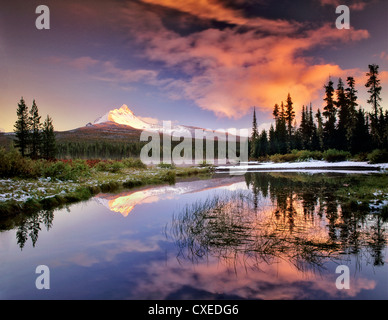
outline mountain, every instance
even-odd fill
[[[95,142],[109,141],[116,142],[139,142],[141,133],[144,130],[158,130],[160,127],[148,123],[135,116],[133,112],[124,104],[118,109],[111,110],[102,116],[98,118],[92,123],[90,122],[83,127],[78,128],[66,131],[58,132],[56,134],[58,142],[72,141]]]
[[[150,131],[169,134],[170,135],[174,133],[176,135],[180,134],[184,135],[185,134],[190,133],[191,137],[195,138],[195,130],[199,130],[205,132],[211,133],[213,130],[198,127],[182,125],[173,125],[164,127],[161,125],[148,123],[142,120],[138,117],[134,115],[133,111],[129,109],[127,105],[123,104],[119,109],[115,109],[111,110],[104,115],[95,120],[93,123],[88,123],[85,127],[93,127],[97,126],[102,125],[106,127],[119,126],[126,126],[133,129],[144,131]]]
[[[113,122],[120,125],[125,125],[133,128],[142,130],[149,129],[159,129],[158,126],[153,125],[146,122],[135,116],[133,112],[129,109],[127,105],[123,104],[119,109],[115,109],[111,110],[107,113],[101,117],[94,121],[93,125],[101,124],[109,122]]]
[[[197,138],[194,130],[199,130],[206,133],[215,134],[214,140],[225,141],[229,134],[217,136],[217,132],[209,129],[205,129],[198,127],[179,125],[172,125],[164,128],[162,125],[149,123],[136,116],[130,108],[124,104],[120,108],[111,110],[94,121],[89,123],[82,127],[65,131],[56,131],[56,137],[58,145],[63,145],[71,143],[75,144],[82,143],[88,145],[93,150],[95,144],[106,143],[113,146],[113,145],[133,143],[139,146],[141,133],[145,130],[170,135],[174,134],[176,136],[182,135],[186,136],[189,132],[192,138]],[[8,147],[15,138],[14,133],[0,133],[0,146]],[[178,141],[173,141],[173,145],[179,143]],[[81,154],[85,151],[80,150]]]

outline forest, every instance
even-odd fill
[[[253,114],[252,134],[250,140],[250,155],[252,159],[266,158],[270,155],[280,154],[284,155],[296,150],[304,150],[320,152],[329,152],[333,153],[357,155],[363,156],[376,150],[385,158],[387,158],[388,138],[388,110],[383,111],[381,104],[381,88],[378,70],[379,65],[369,65],[369,70],[366,74],[367,78],[366,87],[370,96],[367,102],[372,108],[372,112],[366,112],[357,102],[358,100],[354,77],[350,76],[346,78],[346,86],[340,77],[335,88],[331,77],[324,87],[325,91],[323,112],[319,109],[314,113],[312,105],[302,106],[299,127],[296,122],[296,115],[292,99],[289,93],[285,101],[273,106],[273,115],[275,123],[268,131],[262,130],[259,134],[258,129],[255,108]]]
[[[323,110],[317,109],[314,113],[312,104],[302,106],[299,125],[294,105],[290,92],[285,100],[275,104],[272,112],[274,121],[269,130],[258,131],[258,126],[255,107],[253,111],[252,132],[249,142],[249,154],[251,160],[293,161],[308,158],[330,160],[344,160],[351,157],[361,160],[372,160],[372,162],[388,162],[388,110],[384,111],[381,105],[381,81],[379,77],[379,65],[371,64],[367,73],[365,86],[369,95],[367,102],[371,108],[370,112],[365,111],[359,103],[354,76],[347,76],[346,83],[339,77],[336,87],[331,77],[324,86],[325,94],[323,98],[324,104]],[[35,99],[30,110],[22,97],[18,104],[17,115],[14,132],[15,136],[12,142],[21,154],[32,159],[113,159],[118,160],[130,157],[139,157],[140,151],[147,142],[141,142],[139,138],[140,133],[120,137],[113,133],[109,136],[95,132],[86,136],[71,136],[58,138],[59,133],[54,131],[53,121],[48,114],[42,125]],[[216,141],[213,152],[217,154],[218,145]],[[173,141],[173,146],[180,143]],[[193,143],[193,155],[195,144]]]

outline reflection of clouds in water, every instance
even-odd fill
[[[80,266],[89,267],[106,262],[111,262],[115,260],[117,256],[123,254],[156,252],[161,249],[158,244],[160,240],[165,239],[160,235],[156,235],[149,238],[145,241],[136,239],[114,239],[96,242],[87,246],[82,249],[84,251],[79,252],[67,257],[62,257],[52,262],[52,265],[58,266],[67,265],[72,265],[72,264]]]
[[[324,299],[357,297],[362,292],[376,289],[377,283],[374,278],[360,274],[352,275],[350,290],[338,290],[335,285],[335,280],[339,275],[335,273],[335,264],[342,262],[336,259],[341,239],[331,239],[328,229],[330,222],[336,227],[345,226],[347,221],[342,221],[342,211],[335,197],[333,200],[335,216],[329,209],[329,198],[323,205],[315,195],[315,190],[306,190],[310,193],[302,194],[291,189],[284,192],[284,185],[279,186],[279,192],[272,188],[273,197],[264,193],[266,184],[261,191],[252,187],[247,190],[247,182],[228,180],[208,183],[204,181],[193,183],[180,183],[174,186],[162,186],[121,193],[117,195],[101,195],[98,201],[113,210],[127,216],[137,205],[146,204],[158,205],[158,201],[169,199],[181,199],[181,194],[204,192],[195,198],[206,202],[206,197],[231,194],[248,196],[244,203],[227,204],[222,208],[229,208],[229,211],[219,211],[197,229],[194,238],[177,238],[183,241],[195,240],[194,250],[198,248],[205,251],[200,257],[190,256],[190,248],[184,248],[187,255],[180,256],[174,238],[167,234],[167,239],[161,234],[137,238],[140,234],[132,234],[123,240],[123,232],[107,240],[86,245],[84,253],[79,252],[63,260],[63,264],[90,267],[90,271],[104,267],[106,262],[117,265],[115,277],[120,278],[118,295],[131,299],[215,299],[219,298],[268,299]],[[369,239],[371,223],[357,229],[358,239]],[[185,216],[183,222],[189,227],[204,221]],[[189,230],[175,215],[180,228],[185,231]],[[320,257],[328,269],[319,269]],[[219,227],[224,227],[230,234],[224,231],[217,231]],[[226,240],[233,240],[231,244],[225,246]],[[193,206],[189,199],[189,209]],[[165,232],[172,231],[166,227]],[[333,219],[329,221],[329,213]],[[216,191],[205,192],[211,189]],[[242,208],[239,213],[237,208]]]
[[[360,291],[375,289],[375,281],[359,277],[351,279],[351,286],[349,290],[338,290],[335,285],[336,274],[322,274],[318,276],[310,272],[302,274],[283,261],[277,261],[276,267],[264,264],[260,265],[261,270],[254,270],[248,269],[242,264],[238,264],[233,271],[213,258],[202,264],[193,265],[189,263],[179,264],[172,258],[165,264],[154,262],[148,266],[146,271],[151,277],[146,277],[147,281],[138,280],[134,295],[141,298],[149,297],[157,299],[180,299],[185,298],[190,299],[190,292],[202,291],[207,293],[208,297],[232,297],[246,299],[308,299],[318,295],[324,298],[349,297],[355,297]],[[172,267],[175,263],[176,267]]]

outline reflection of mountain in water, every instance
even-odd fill
[[[112,211],[120,213],[125,217],[138,205],[149,203],[153,203],[162,200],[175,198],[182,194],[198,192],[207,189],[229,186],[241,180],[240,176],[239,178],[225,178],[177,183],[173,186],[165,186],[155,187],[138,190],[127,191],[117,194],[103,194],[97,195],[94,199]]]

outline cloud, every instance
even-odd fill
[[[66,61],[71,66],[81,71],[89,71],[95,79],[112,83],[122,86],[132,82],[156,86],[170,99],[185,99],[193,101],[200,108],[211,111],[219,117],[239,118],[251,112],[253,105],[264,111],[271,111],[274,104],[285,100],[289,92],[297,109],[321,97],[323,84],[327,82],[329,75],[333,77],[359,76],[362,72],[358,69],[342,69],[339,65],[314,58],[306,53],[310,50],[341,45],[363,40],[370,36],[367,30],[339,30],[334,27],[332,22],[318,26],[292,21],[245,17],[242,11],[228,7],[218,0],[183,1],[161,0],[142,0],[142,2],[126,2],[117,11],[117,24],[142,53],[144,59],[160,65],[157,70],[141,68],[137,69],[119,67],[116,62],[97,60],[91,57],[80,57]],[[161,13],[158,7],[173,9],[203,19],[228,22],[230,26],[219,30],[210,24],[200,29],[186,30],[185,35],[166,27],[164,20],[168,19],[170,24],[175,16]],[[322,0],[322,4],[334,4],[334,0]]]
[[[96,65],[100,62],[99,61],[90,57],[81,57],[68,61],[68,64],[73,67],[82,70],[84,70]]]
[[[383,60],[387,60],[388,62],[388,53],[384,51],[382,53],[381,51],[380,58]]]
[[[167,79],[159,79],[159,71],[148,69],[139,69],[121,68],[117,67],[115,63],[111,61],[98,60],[88,56],[84,56],[82,57],[73,58],[63,57],[52,57],[47,60],[53,64],[64,64],[80,71],[84,71],[89,73],[93,79],[101,81],[119,84],[136,83],[143,83],[158,86],[166,85],[171,80]]]
[[[339,30],[327,24],[319,28],[305,31],[294,36],[282,34],[265,34],[254,29],[243,31],[237,28],[228,28],[221,30],[211,28],[184,36],[165,29],[155,30],[153,36],[145,38],[143,33],[139,35],[145,46],[144,52],[148,59],[163,62],[168,68],[176,68],[188,75],[188,80],[180,80],[169,82],[166,87],[174,97],[193,100],[202,109],[213,111],[217,116],[222,117],[238,118],[248,113],[253,105],[263,109],[271,109],[274,104],[286,99],[289,91],[297,105],[301,106],[319,97],[323,85],[327,80],[329,76],[345,76],[349,70],[342,70],[338,65],[325,63],[316,64],[312,63],[310,58],[302,55],[305,51],[318,47],[329,46],[333,43],[347,43],[364,39],[369,37],[369,33],[365,30]]]
[[[320,4],[323,6],[329,5],[330,6],[336,7],[340,5],[348,5],[348,6],[351,10],[360,11],[364,10],[367,5],[370,4],[371,1],[361,1],[363,0],[357,1],[352,1],[352,3],[346,3],[346,1],[340,0],[319,0]]]
[[[148,117],[137,116],[139,119],[150,124],[159,125],[163,122],[162,121],[156,118]]]
[[[228,8],[221,1],[213,0],[187,0],[183,1],[169,0],[142,0],[142,2],[166,7],[190,14],[199,18],[204,19],[226,22],[232,24],[249,26],[258,28],[262,31],[268,31],[280,33],[290,33],[296,31],[300,26],[297,22],[292,23],[286,20],[278,19],[274,20],[260,17],[256,18],[246,18],[241,10]]]

